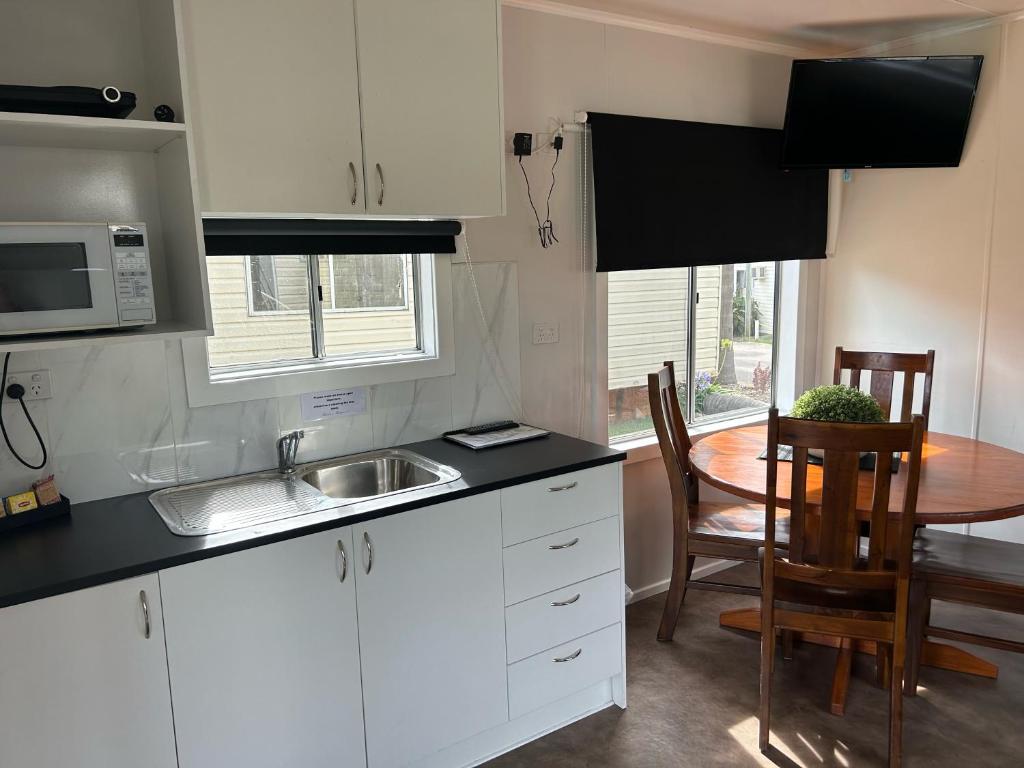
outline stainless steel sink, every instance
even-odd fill
[[[450,467],[438,464],[416,454],[402,450],[383,450],[337,460],[331,460],[301,467],[297,471],[299,478],[331,498],[353,501],[372,499],[450,482],[459,478],[461,474]]]
[[[270,523],[360,502],[452,482],[462,476],[458,471],[405,450],[389,449],[323,461],[297,467],[293,475],[270,471],[159,490],[150,496],[150,501],[172,533],[183,536],[201,536]]]

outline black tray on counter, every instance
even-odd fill
[[[71,502],[67,497],[61,495],[61,501],[50,505],[40,506],[32,510],[14,515],[8,514],[0,518],[0,536],[12,530],[54,519],[70,516]]]

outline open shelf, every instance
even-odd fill
[[[0,112],[0,145],[12,146],[133,151],[155,151],[186,134],[184,124],[139,120],[85,117],[28,113]]]
[[[169,321],[136,329],[100,331],[90,333],[58,334],[46,337],[42,336],[22,337],[14,336],[0,337],[0,355],[9,352],[48,350],[75,347],[86,345],[94,346],[145,341],[177,340],[192,337],[204,337],[209,335],[205,330],[197,329],[184,323]]]

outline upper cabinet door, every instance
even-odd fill
[[[399,768],[508,720],[508,708],[499,494],[490,493],[410,511],[355,526],[357,581],[367,755],[369,768]]]
[[[491,216],[504,214],[500,65],[500,9],[497,0],[356,0],[368,214],[454,216]]]
[[[201,210],[207,212],[346,214],[365,212],[353,0],[181,0],[184,42],[192,126],[198,169]]]
[[[159,585],[156,575],[149,575],[0,610],[0,767],[41,768],[72,766],[76,768],[176,768],[170,692],[168,686]]]
[[[365,768],[365,758],[355,590],[355,567],[351,529],[343,528],[226,555],[160,572],[166,621],[169,670],[174,709],[180,768],[244,766],[248,768]]]

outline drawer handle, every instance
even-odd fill
[[[552,660],[556,663],[562,663],[569,662],[574,660],[580,656],[582,652],[582,648],[579,648],[573,653],[565,657],[557,657]]]
[[[549,545],[549,550],[560,550],[569,548],[574,546],[579,543],[580,539],[577,537],[566,543],[554,545]]]
[[[144,620],[144,638],[148,640],[151,636],[151,620],[149,607],[146,593],[143,589],[139,594],[139,598]]]
[[[574,481],[567,484],[560,486],[551,487],[547,490],[550,492],[559,492],[573,489],[578,486],[578,481]]]
[[[580,599],[582,593],[578,593],[573,597],[564,601],[556,601],[551,603],[551,607],[562,607],[574,604]]]

